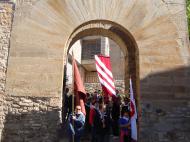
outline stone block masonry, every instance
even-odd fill
[[[83,35],[76,36],[78,33],[93,34],[93,24],[89,26],[79,28],[72,36],[71,33],[79,26],[89,21],[98,20],[97,24],[108,23],[99,19],[107,20],[113,22],[113,26],[109,29],[100,27],[109,33],[114,32],[110,37],[116,39],[116,42],[120,43],[119,38],[127,40],[126,47],[132,47],[126,49],[130,58],[129,63],[129,68],[126,64],[125,74],[129,69],[130,73],[137,74],[135,79],[139,79],[134,87],[134,91],[139,92],[141,106],[142,110],[140,121],[140,142],[189,142],[190,130],[189,124],[190,120],[190,93],[189,80],[190,73],[189,60],[190,54],[187,27],[187,22],[185,14],[185,0],[101,0],[78,0],[74,1],[66,0],[15,0],[15,10],[13,10],[13,4],[6,1],[0,3],[0,137],[0,141],[9,142],[53,142],[57,140],[56,131],[60,122],[60,116],[63,79],[63,62],[66,61],[68,47],[64,45]],[[128,31],[124,38],[122,32],[118,24]],[[128,49],[133,49],[133,43],[138,46],[138,53]],[[93,86],[88,85],[89,90],[94,90]],[[133,61],[137,62],[139,58],[139,64],[133,65]],[[120,37],[116,38],[115,38],[114,33]],[[5,92],[5,82],[6,84],[6,95]],[[85,32],[89,28],[89,33]],[[9,63],[7,64],[7,58]]]
[[[60,120],[61,109],[57,106],[54,104],[59,104],[59,99],[52,98],[26,97],[7,97],[6,99],[7,103],[5,108],[7,109],[7,110],[6,116],[4,122],[4,126],[2,134],[2,142],[35,142],[58,142],[57,131],[61,123]]]
[[[11,3],[0,2],[0,141],[5,142],[22,142],[20,141],[29,142],[34,142],[32,141],[41,142],[52,142],[57,141],[57,132],[60,122],[60,107],[57,106],[60,105],[60,100],[56,98],[50,98],[44,97],[46,98],[32,97],[12,97],[7,94],[5,95],[6,72],[7,68],[7,63],[9,51],[12,21],[14,9],[14,5]]]
[[[94,93],[95,91],[102,90],[101,84],[98,82],[96,83],[87,83],[83,84],[85,85],[85,90],[89,93]],[[117,80],[114,82],[117,90],[119,90],[119,94],[124,94],[125,93],[124,89],[125,90],[124,80]]]
[[[140,141],[143,142],[189,142],[190,138],[189,132],[190,128],[189,121],[190,123],[190,108],[187,102],[183,100],[179,101],[167,100],[163,101],[143,101],[141,105],[142,107],[142,118],[140,126]]]
[[[0,93],[4,93],[5,91],[5,86],[6,72],[7,66],[8,52],[10,44],[9,45],[10,39],[12,22],[13,12],[13,5],[11,4],[0,3]]]
[[[6,110],[4,106],[6,105],[5,94],[5,88],[6,74],[7,66],[8,52],[10,44],[9,45],[10,40],[11,30],[12,23],[13,11],[13,4],[9,3],[0,2],[0,139],[1,141],[2,131],[3,127],[4,129],[4,124],[5,114]]]

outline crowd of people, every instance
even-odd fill
[[[106,97],[102,94],[100,90],[90,94],[87,93],[87,96],[85,105],[86,111],[86,115],[85,115],[81,112],[81,108],[80,106],[76,106],[75,111],[75,115],[72,111],[72,96],[67,95],[68,93],[68,89],[66,89],[65,106],[66,111],[65,116],[69,123],[70,139],[71,140],[72,140],[74,135],[75,142],[80,142],[80,138],[84,135],[85,132],[90,133],[90,141],[93,142],[109,142],[111,136],[114,138],[119,138],[121,142],[130,142],[130,122],[129,101],[128,97],[122,98],[118,95],[119,92],[117,90],[117,96],[110,97]]]

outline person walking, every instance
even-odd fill
[[[119,124],[118,123],[120,115],[120,97],[119,96],[114,98],[113,99],[112,113],[111,111],[112,115],[112,131],[114,138],[120,137],[119,136]]]
[[[95,106],[96,102],[96,98],[94,96],[91,101],[90,108],[89,119],[89,123],[91,127],[91,142],[96,142],[97,141],[96,138],[97,140],[96,133],[96,128],[94,126],[94,118],[96,114],[96,107]]]
[[[72,95],[69,95],[69,88],[67,88],[65,89],[64,98],[64,113],[63,118],[64,118],[63,122],[65,122],[69,119],[68,118],[70,115],[72,111]]]
[[[106,109],[104,104],[99,104],[99,109],[97,109],[95,114],[94,121],[94,127],[96,131],[97,141],[98,142],[109,142],[109,134],[110,118],[109,116],[111,115],[107,114]]]

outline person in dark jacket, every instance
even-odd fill
[[[84,129],[85,120],[85,116],[81,111],[81,106],[76,106],[76,114],[74,115],[70,115],[69,122],[70,139],[70,142],[72,142],[72,137],[74,134],[74,142],[80,142],[80,139],[83,133]],[[73,124],[74,122],[74,126]]]
[[[65,98],[64,101],[64,113],[63,118],[64,116],[64,121],[65,123],[68,119],[68,118],[70,115],[72,111],[72,95],[69,95],[69,88],[67,88],[65,89],[64,98]]]
[[[119,95],[117,98],[116,96],[113,100],[112,113],[112,128],[113,136],[115,137],[119,137],[119,124],[118,123],[120,115],[120,100],[121,102]]]
[[[111,120],[109,113],[108,115],[108,111],[107,113],[105,107],[103,104],[99,104],[99,109],[96,109],[96,111],[94,119],[94,127],[96,131],[97,141],[98,142],[109,142],[109,138],[110,124],[110,118]]]
[[[90,107],[89,118],[89,123],[91,127],[91,142],[97,142],[96,130],[94,126],[94,118],[96,114],[96,106],[95,108],[96,101],[96,97],[93,97],[91,101]]]

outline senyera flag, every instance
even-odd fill
[[[99,80],[102,86],[102,89],[105,95],[116,96],[116,92],[114,83],[113,76],[111,70],[110,57],[108,56],[99,55],[95,55],[96,68],[98,75]]]
[[[73,59],[73,65],[74,81],[74,92],[76,99],[76,105],[80,105],[81,106],[81,110],[84,115],[86,115],[85,105],[84,101],[85,102],[86,97],[86,93],[81,77],[79,72],[78,67],[74,58]]]
[[[131,125],[131,138],[133,142],[137,142],[137,123],[136,125],[137,118],[137,114],[135,101],[134,96],[132,85],[132,81],[130,77],[130,111]]]

